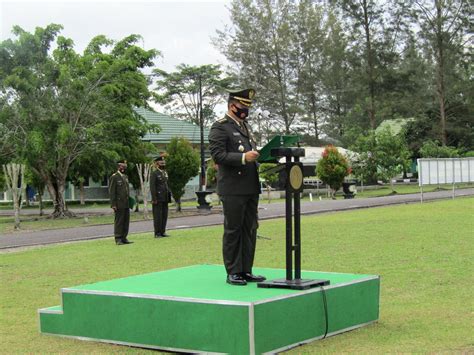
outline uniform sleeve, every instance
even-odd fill
[[[116,207],[117,205],[117,195],[116,188],[117,186],[115,176],[112,176],[109,181],[109,192],[111,207]]]
[[[155,172],[152,172],[150,178],[150,192],[152,201],[156,201],[156,183]]]
[[[209,135],[209,146],[212,157],[215,163],[223,165],[240,166],[242,165],[242,152],[227,152],[227,142],[228,136],[223,125],[219,123],[215,123],[211,128]]]

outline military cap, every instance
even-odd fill
[[[161,153],[152,160],[154,161],[163,161],[165,158],[166,157],[166,153]]]
[[[118,164],[127,164],[127,160],[121,159],[122,160],[118,160],[117,163]]]
[[[247,88],[249,89],[244,89],[228,90],[229,94],[229,100],[236,100],[242,104],[246,106],[251,106],[253,98],[254,98],[255,94],[255,90],[251,88]]]

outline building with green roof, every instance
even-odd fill
[[[170,142],[173,137],[183,137],[189,141],[195,147],[200,145],[200,127],[197,125],[186,121],[180,120],[168,115],[140,107],[141,108],[134,108],[135,112],[144,118],[150,123],[159,125],[160,129],[160,133],[148,133],[143,139],[159,146],[164,146]],[[208,144],[208,138],[209,130],[204,127],[204,142],[207,147]]]

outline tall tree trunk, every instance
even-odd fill
[[[137,164],[137,169],[139,177],[141,188],[143,204],[144,204],[143,209],[143,215],[145,220],[149,219],[148,218],[148,209],[147,205],[148,201],[147,202],[150,180],[151,170],[152,164],[146,163],[141,163]]]
[[[84,182],[82,179],[79,181],[80,197],[80,205],[85,205],[85,195]]]
[[[370,32],[370,22],[368,16],[368,5],[366,0],[363,0],[364,23],[364,27],[366,38],[366,44],[367,66],[368,81],[369,97],[369,101],[368,116],[371,129],[376,129],[375,110],[375,90],[374,67],[374,62],[372,46]]]
[[[53,180],[49,178],[46,183],[48,191],[52,200],[53,204],[53,212],[50,217],[52,218],[56,218],[73,217],[74,215],[72,212],[68,211],[64,197],[65,186],[66,182],[65,179],[57,179]]]
[[[315,137],[316,141],[319,142],[319,130],[317,118],[316,99],[314,95],[311,95],[312,105],[313,125],[314,123]]]
[[[285,129],[285,134],[290,134],[290,121],[288,115],[287,107],[286,90],[286,85],[284,81],[282,70],[282,66],[280,56],[280,49],[278,43],[278,38],[273,27],[271,33],[272,36],[274,48],[273,47],[275,57],[276,71],[279,89],[279,93],[282,112],[282,116],[284,121]],[[273,13],[271,9],[270,2],[267,2],[266,4],[269,15],[273,22]]]
[[[12,163],[10,164],[3,165],[6,183],[9,190],[11,191],[12,195],[14,211],[14,229],[19,231],[20,227],[20,211],[22,204],[22,196],[26,187],[24,177],[25,169],[25,165],[21,164]]]
[[[44,212],[43,200],[43,196],[44,190],[38,190],[39,206],[39,215],[42,216],[43,216]]]
[[[447,145],[446,118],[446,103],[445,80],[444,74],[445,70],[444,42],[443,38],[442,21],[442,5],[440,1],[436,1],[437,17],[437,25],[436,34],[437,39],[436,61],[437,59],[436,68],[436,72],[437,94],[440,110],[440,136],[442,145],[445,146]]]
[[[134,189],[135,195],[135,200],[136,200],[134,212],[139,212],[139,200],[140,194],[139,189]]]

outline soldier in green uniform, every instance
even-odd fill
[[[171,194],[168,185],[168,175],[165,169],[166,162],[165,161],[165,156],[162,154],[154,159],[156,170],[151,174],[150,181],[150,189],[152,201],[152,205],[154,225],[154,234],[155,238],[167,237],[169,235],[165,233],[168,216],[168,203],[171,202]]]
[[[252,269],[255,253],[258,200],[261,192],[258,173],[257,159],[259,154],[256,150],[256,144],[246,120],[255,93],[253,89],[231,91],[229,94],[227,115],[212,125],[209,135],[210,149],[213,160],[218,165],[217,184],[217,190],[223,205],[224,218],[223,257],[227,275],[226,282],[233,285],[245,285],[249,282],[265,281],[265,277],[253,274]]]
[[[127,167],[126,161],[123,160],[118,162],[118,170],[109,178],[109,192],[111,204],[111,208],[113,209],[115,214],[114,227],[114,234],[116,245],[122,245],[134,243],[127,239],[129,228],[130,215],[129,200],[129,184],[127,176],[124,174]]]

